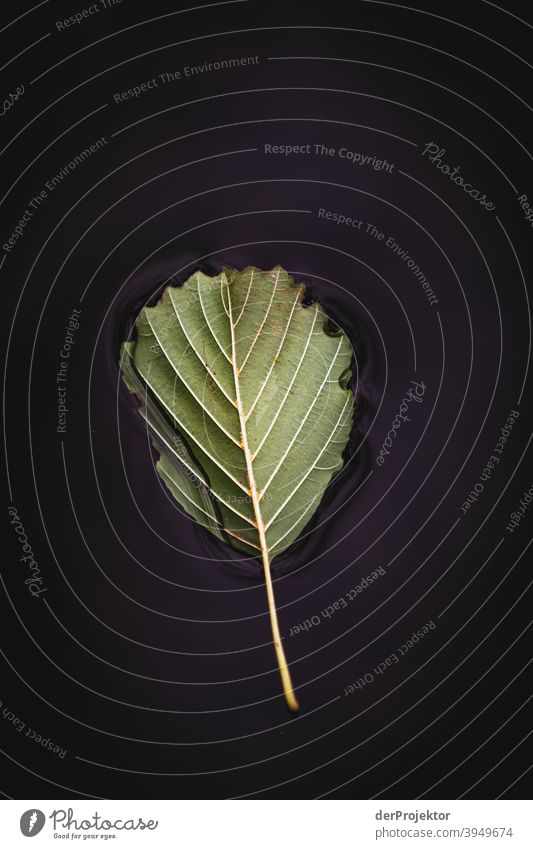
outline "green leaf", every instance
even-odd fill
[[[332,477],[343,467],[342,457],[352,425],[354,398],[348,386],[352,353],[348,338],[339,328],[329,333],[329,318],[318,303],[303,307],[304,284],[294,285],[292,278],[279,266],[267,272],[249,266],[241,271],[227,269],[213,278],[196,271],[180,288],[168,287],[156,307],[143,309],[136,322],[137,338],[122,345],[121,366],[126,386],[142,400],[141,412],[147,422],[160,455],[156,468],[172,495],[195,520],[242,552],[262,558],[276,651],[287,702],[292,710],[298,710],[279,634],[270,570],[271,559],[286,550],[297,538],[315,512]]]

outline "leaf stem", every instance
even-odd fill
[[[295,713],[299,711],[299,704],[296,698],[293,687],[289,668],[286,659],[280,635],[274,594],[270,568],[270,564],[268,550],[263,547],[262,556],[267,594],[272,632],[277,659],[285,698],[288,708]]]

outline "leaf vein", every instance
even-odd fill
[[[350,399],[348,397],[327,441],[322,448],[313,464],[291,492],[267,524],[266,529],[270,527],[287,504],[317,466],[317,464],[329,446],[333,437],[338,431],[340,423]]]
[[[240,489],[248,494],[247,488],[230,472],[221,464],[218,460],[183,423],[178,416],[175,408],[171,409],[167,403],[153,387],[149,380],[149,371],[146,379],[147,383],[151,386],[152,390],[159,400],[179,425],[179,426],[196,444],[228,478],[234,482]]]
[[[212,327],[207,316],[202,298],[200,285],[198,283],[198,292],[201,309],[207,326],[212,336],[220,350],[227,360],[230,362],[232,361],[222,346],[218,338],[214,332]],[[222,280],[221,282],[221,298],[226,314],[228,314],[225,306],[223,297],[222,292]]]
[[[170,355],[167,351],[163,342],[158,335],[149,318],[148,318],[152,331],[158,343],[174,373],[179,379],[181,383],[202,409],[211,419],[218,428],[236,445],[240,447],[240,443],[218,420],[215,416],[198,396],[194,392],[182,376]]]
[[[315,307],[313,321],[306,344],[292,378],[279,407],[259,445],[253,455],[252,459],[255,459],[258,455],[271,431],[277,421],[299,372],[309,346],[312,336],[318,313],[318,309]]]
[[[236,328],[243,315],[248,300],[252,285],[254,273],[254,269],[252,269],[247,291],[243,305],[235,323],[234,326]]]
[[[214,373],[209,367],[205,361],[205,359],[196,348],[191,339],[179,315],[178,310],[171,297],[173,309],[182,330],[186,338],[189,345],[202,364],[206,371],[216,384],[227,399],[232,403],[232,399],[222,385]]]
[[[249,357],[252,352],[259,337],[262,331],[269,314],[276,292],[279,279],[279,269],[278,271],[268,306],[260,326],[257,331],[244,360],[238,369],[236,374],[240,374],[244,368]]]

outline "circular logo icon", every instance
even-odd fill
[[[36,835],[41,831],[45,824],[46,820],[45,814],[41,811],[37,809],[30,809],[22,814],[20,821],[20,828],[23,835],[27,837],[32,837]]]

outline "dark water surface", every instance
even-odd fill
[[[107,143],[67,175],[38,206],[2,267],[7,317],[6,432],[11,492],[5,499],[16,507],[41,571],[43,593],[32,599],[16,533],[8,527],[3,617],[6,627],[3,703],[29,726],[68,750],[62,758],[3,725],[10,775],[4,790],[20,798],[48,798],[57,793],[121,798],[369,796],[454,798],[461,793],[488,798],[503,791],[528,765],[520,746],[496,772],[487,773],[524,735],[527,711],[518,712],[505,731],[459,767],[522,703],[520,670],[526,658],[527,514],[512,534],[505,527],[531,482],[523,456],[530,437],[529,321],[524,285],[532,270],[530,230],[511,186],[526,192],[531,160],[504,127],[525,142],[524,111],[517,98],[497,99],[487,78],[442,54],[412,45],[419,39],[490,70],[514,87],[515,61],[493,45],[491,58],[463,31],[391,8],[340,3],[315,8],[243,2],[146,24],[81,52],[41,78],[8,117],[11,136],[39,110],[72,89],[6,152],[5,190],[21,175],[9,198],[3,230],[7,239],[32,197],[78,153],[103,135]],[[347,332],[356,351],[358,415],[344,469],[298,543],[274,562],[281,631],[302,710],[297,720],[288,718],[280,689],[260,568],[196,526],[172,500],[154,470],[155,459],[133,401],[119,380],[118,351],[137,313],[169,280],[178,285],[198,267],[209,273],[249,265],[289,269]],[[92,41],[148,17],[148,11],[126,5],[92,28],[53,36],[48,51],[32,54],[25,71],[6,80],[6,92]],[[495,211],[479,205],[421,153],[432,139],[447,151],[442,157],[494,202]],[[236,56],[260,56],[256,64],[186,77],[183,68]],[[508,19],[486,8],[486,28],[521,52],[521,34]],[[420,402],[413,399],[382,466],[376,461],[408,391],[423,384]],[[117,103],[113,94],[180,68],[183,77]],[[490,473],[481,477],[512,410],[519,413]],[[31,15],[37,37],[59,12],[44,8]],[[265,145],[309,145],[310,153],[265,154]],[[61,356],[72,310],[81,310],[67,359]],[[58,387],[66,388],[66,432],[58,432]],[[176,9],[158,0],[149,10],[151,18]],[[333,57],[351,61],[277,60],[286,56]],[[352,163],[342,151],[374,158],[374,165]],[[501,694],[482,720],[474,720],[496,694]],[[421,274],[438,300],[431,304]],[[433,627],[404,646],[428,622]],[[339,214],[362,224],[337,223]],[[65,360],[66,382],[56,381]]]

